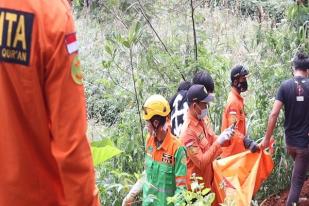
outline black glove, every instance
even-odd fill
[[[252,140],[247,136],[245,136],[243,141],[244,145],[245,148],[248,149],[253,153],[257,152],[258,150],[259,152],[259,148],[257,143],[253,140]]]

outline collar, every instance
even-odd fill
[[[170,145],[172,138],[171,133],[169,128],[166,133],[166,135],[161,145],[157,148],[154,137],[153,136],[155,148],[158,150],[162,149],[166,151],[168,150],[168,146]]]
[[[232,86],[231,90],[231,94],[237,98],[238,99],[242,101],[243,103],[243,97],[239,94],[241,93],[238,93],[237,89]]]
[[[191,112],[189,108],[187,118],[189,122],[193,124],[195,126],[197,126],[201,120],[197,119]]]

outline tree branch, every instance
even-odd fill
[[[144,8],[140,1],[141,0],[137,0],[138,3],[140,7],[140,10],[143,16],[146,20],[148,24],[152,30],[155,34],[158,39],[164,48],[164,49],[171,58],[173,61],[173,58],[167,47],[164,43],[155,29],[147,17],[144,11]],[[185,80],[186,80],[184,76],[181,72],[179,67],[174,62],[174,65],[178,70],[180,74],[184,81]]]
[[[115,12],[111,10],[107,7],[104,4],[103,7],[108,10],[111,14],[113,14],[116,18],[126,29],[127,30],[129,30],[129,28],[126,24]],[[166,77],[170,80],[172,79],[168,76],[163,74],[158,70],[157,70],[161,77],[165,82],[166,83],[167,83],[166,78],[164,77]],[[138,41],[145,51],[146,50],[148,49],[146,47],[141,40],[138,40]],[[153,62],[157,65],[158,65],[158,61],[154,55],[153,57],[154,62],[153,60]],[[137,9],[133,7],[137,12],[139,11]]]
[[[133,61],[132,46],[130,48],[130,59],[131,71],[133,82],[134,89],[136,101],[137,103],[137,108],[139,117],[141,133],[141,137],[143,145],[144,148],[145,144],[143,132],[143,126],[141,117],[140,108],[141,108],[140,105],[138,97],[137,88],[136,88],[134,72]]]
[[[191,4],[191,13],[193,32],[194,44],[194,48],[195,60],[197,63],[198,57],[197,42],[196,35],[195,22],[194,15],[194,11],[193,0],[190,0]]]
[[[108,75],[112,81],[116,86],[118,86],[124,90],[134,95],[134,93],[128,89],[124,88],[126,87],[121,86],[121,84],[113,78],[109,68],[107,68],[107,71]]]

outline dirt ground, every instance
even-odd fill
[[[260,205],[261,206],[285,206],[285,203],[287,199],[289,189],[277,195],[274,195],[263,201]],[[298,206],[309,206],[309,179],[307,179],[302,189],[300,197],[300,202]]]

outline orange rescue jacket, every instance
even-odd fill
[[[237,91],[236,89],[232,87],[231,91],[229,94],[226,106],[225,105],[224,111],[222,117],[222,124],[221,131],[223,131],[234,123],[236,122],[236,128],[235,133],[232,138],[228,147],[222,147],[222,151],[221,157],[226,157],[242,152],[246,150],[244,146],[243,140],[246,133],[246,127],[244,107],[244,101],[242,97]]]
[[[67,0],[39,1],[35,0],[19,1],[0,0],[0,123],[1,127],[0,134],[0,205],[25,206],[99,206],[98,192],[95,186],[94,170],[89,143],[86,137],[86,117],[84,89],[82,85],[80,67],[77,52],[76,35],[70,8]]]
[[[186,148],[188,157],[187,160],[187,166],[188,170],[187,175],[187,187],[190,188],[191,181],[190,180],[191,175],[194,173],[198,176],[203,178],[203,182],[205,183],[205,187],[211,188],[213,180],[213,171],[212,162],[220,155],[221,151],[221,146],[215,141],[217,137],[211,128],[210,124],[207,120],[203,121],[197,119],[191,114],[189,109],[188,113],[187,118],[184,123],[180,137],[181,141]]]

